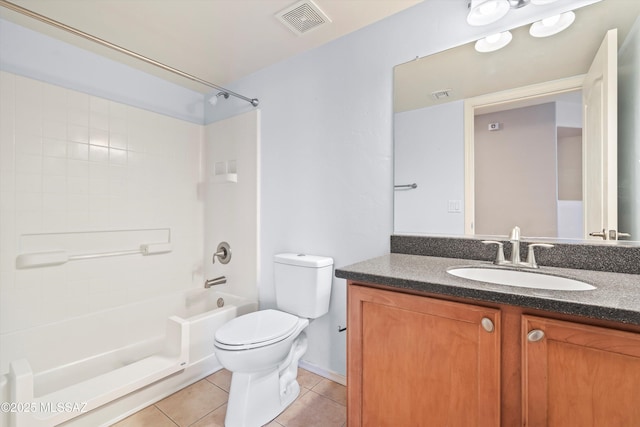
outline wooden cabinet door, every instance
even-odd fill
[[[348,343],[348,425],[369,427],[400,426],[500,426],[500,311],[494,309],[351,285],[348,296],[349,314]]]
[[[523,319],[523,425],[530,427],[598,427],[602,426],[631,427],[640,426],[640,334],[632,333],[525,315]]]

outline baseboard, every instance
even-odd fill
[[[328,370],[315,365],[303,360],[299,360],[299,367],[328,379],[337,383],[347,386],[346,376]]]

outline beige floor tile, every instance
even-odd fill
[[[227,402],[228,398],[228,394],[215,385],[205,380],[201,380],[158,402],[156,406],[176,423],[181,427],[191,426],[190,425]]]
[[[222,369],[207,377],[206,378],[207,380],[216,385],[227,392],[229,392],[230,388],[232,374],[233,373],[225,369]]]
[[[279,416],[275,420],[286,427],[342,427],[346,420],[346,407],[337,403],[314,392],[310,391],[296,401]]]
[[[220,407],[207,415],[189,427],[224,427],[224,423],[226,412],[227,405],[225,404]]]
[[[298,371],[297,381],[302,388],[312,389],[316,385],[324,378],[320,376],[306,370],[299,368]]]
[[[173,422],[157,408],[152,405],[113,425],[113,427],[174,427],[177,425]]]
[[[310,389],[302,387],[300,389],[300,393],[296,400],[300,399],[300,398],[310,391]]]
[[[338,403],[346,407],[346,387],[342,385],[329,380],[323,378],[317,385],[313,387],[313,391]]]
[[[155,405],[146,408],[115,425],[119,427],[195,427],[223,427],[226,413],[228,394],[231,380],[231,372],[223,369],[159,402]],[[298,380],[301,387],[300,396],[278,417],[264,427],[337,427],[346,425],[346,387],[303,369],[298,369]]]

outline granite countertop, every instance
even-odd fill
[[[392,253],[387,255],[336,269],[335,273],[336,277],[361,282],[378,284],[413,292],[421,292],[458,297],[479,301],[499,303],[631,324],[640,325],[640,275],[633,274],[559,268],[541,266],[536,272],[556,275],[580,280],[595,286],[596,290],[580,291],[562,291],[525,288],[492,284],[455,277],[447,273],[448,268],[466,266],[478,266],[495,267],[491,262],[462,259]]]

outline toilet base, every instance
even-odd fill
[[[298,361],[307,349],[307,341],[306,336],[303,331],[294,342],[288,355],[280,365],[270,371],[249,373],[233,372],[225,421],[225,427],[259,427],[267,424],[285,410],[300,395],[300,387],[297,378]]]
[[[225,427],[256,427],[265,425],[275,418],[295,400],[300,392],[299,384],[295,381],[288,394],[282,398],[278,392],[279,384],[278,371],[264,375],[233,373],[225,422]]]

